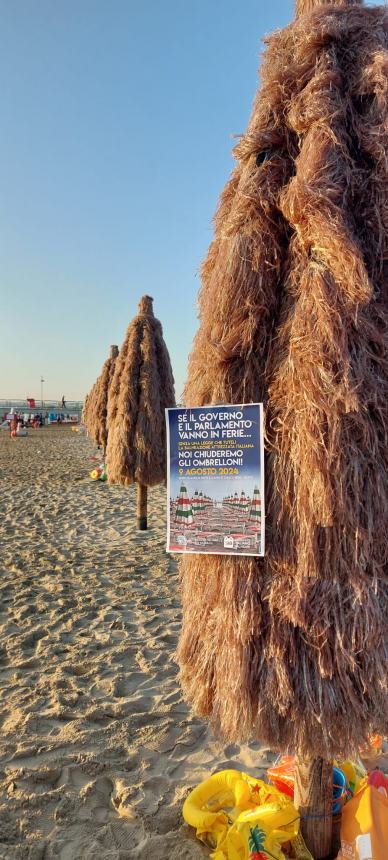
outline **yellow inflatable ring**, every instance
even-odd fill
[[[299,831],[299,816],[291,799],[272,786],[241,772],[234,770],[223,770],[211,776],[195,788],[186,799],[183,808],[183,816],[186,822],[196,829],[196,836],[214,849],[211,856],[214,860],[249,860],[253,856],[259,857],[261,852],[263,857],[271,856],[277,860],[286,860],[281,845],[296,838]]]

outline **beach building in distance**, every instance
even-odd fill
[[[37,413],[42,413],[50,415],[60,414],[65,422],[80,420],[83,407],[83,401],[66,401],[65,407],[63,407],[60,400],[43,400],[31,398],[21,399],[23,398],[0,398],[0,417],[13,411],[25,415],[33,415]]]

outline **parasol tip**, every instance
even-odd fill
[[[322,6],[342,7],[358,5],[362,5],[363,0],[296,0],[295,5],[295,13],[296,17],[300,17],[311,12],[315,9]]]
[[[153,311],[153,298],[145,294],[140,300],[138,307],[138,311],[139,315],[154,316]]]

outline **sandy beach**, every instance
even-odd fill
[[[165,553],[165,489],[158,486],[149,495],[149,532],[136,532],[134,490],[90,481],[95,449],[90,440],[68,428],[54,427],[31,431],[26,439],[11,440],[5,431],[0,434],[1,505],[0,510],[1,603],[0,624],[1,733],[0,746],[0,860],[125,860],[129,858],[168,860],[199,860],[209,855],[181,819],[182,803],[190,788],[215,770],[231,765],[260,776],[274,755],[258,744],[222,746],[203,722],[191,716],[179,689],[174,655],[180,624],[177,561]]]

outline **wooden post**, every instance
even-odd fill
[[[295,791],[294,800],[301,817],[301,831],[307,846],[315,860],[325,860],[331,856],[332,846],[332,816],[333,794],[333,764],[321,758],[309,759],[296,756],[295,763]]]
[[[147,486],[137,483],[137,528],[140,530],[147,530]]]

